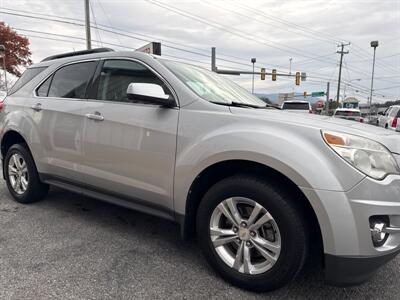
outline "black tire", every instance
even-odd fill
[[[265,180],[248,176],[237,175],[218,182],[206,193],[201,202],[197,214],[197,234],[200,245],[205,256],[210,265],[226,280],[236,286],[245,289],[257,292],[264,292],[277,289],[285,285],[294,279],[303,266],[308,250],[308,241],[305,223],[299,209],[294,205],[290,194],[285,192],[284,188]],[[217,205],[231,197],[247,197],[257,202],[261,205],[273,216],[279,229],[281,237],[281,251],[278,259],[271,269],[263,273],[255,275],[241,273],[227,265],[219,256],[215,250],[210,237],[210,220],[213,212]]]
[[[15,200],[20,203],[32,203],[40,200],[44,198],[47,194],[49,189],[48,185],[41,182],[34,161],[30,152],[24,144],[14,144],[9,148],[5,157],[4,164],[4,170],[6,181],[7,186],[10,193]],[[29,178],[27,188],[22,194],[18,194],[11,185],[9,173],[9,166],[10,158],[16,153],[20,155],[24,160],[26,164],[27,168],[28,178]]]

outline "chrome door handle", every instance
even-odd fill
[[[35,105],[31,106],[32,109],[36,111],[41,111],[42,110],[41,103],[36,103]]]
[[[91,119],[97,121],[103,121],[104,119],[104,117],[100,114],[102,113],[96,112],[92,113],[94,114],[89,114],[91,113],[84,115],[89,119]]]

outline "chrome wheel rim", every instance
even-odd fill
[[[255,201],[248,198],[238,197],[233,197],[224,200],[214,209],[210,221],[210,238],[217,254],[223,260],[225,264],[241,273],[248,274],[261,274],[271,269],[275,264],[279,257],[281,249],[281,238],[278,226],[270,213],[261,205]]]
[[[26,163],[23,157],[19,154],[15,152],[10,158],[8,165],[8,171],[9,181],[13,190],[19,195],[23,194],[27,190],[29,182],[28,172]]]

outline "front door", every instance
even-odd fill
[[[167,94],[171,94],[163,81],[149,69],[139,62],[131,60],[115,59],[105,60],[99,68],[97,78],[93,86],[93,99],[89,99],[86,108],[87,116],[84,128],[84,152],[85,160],[83,166],[86,182],[90,188],[101,190],[129,200],[142,201],[158,208],[172,209],[172,200],[177,128],[179,108],[165,108],[158,105],[138,102],[127,98],[126,90],[130,83],[155,83],[161,85]]]

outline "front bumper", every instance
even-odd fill
[[[384,255],[373,257],[353,257],[337,256],[325,254],[325,279],[328,284],[339,286],[349,286],[359,284],[371,278],[380,267],[394,258],[400,251],[399,249],[397,251]]]
[[[389,175],[386,179],[379,181],[366,177],[348,192],[339,192],[319,190],[302,189],[316,212],[320,224],[324,247],[325,257],[325,271],[327,281],[337,285],[348,285],[360,283],[371,277],[379,267],[397,255],[400,251],[400,232],[391,232],[383,245],[375,247],[372,241],[370,226],[370,216],[387,216],[390,221],[389,227],[400,228],[400,175]]]

